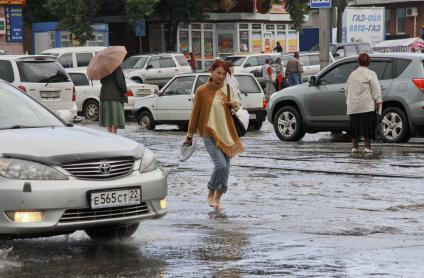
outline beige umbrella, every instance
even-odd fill
[[[109,46],[103,50],[96,53],[96,54],[91,60],[88,66],[87,71],[88,77],[92,80],[99,80],[105,77],[113,72],[122,62],[126,56],[127,52],[124,46]]]

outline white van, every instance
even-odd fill
[[[54,56],[58,58],[58,62],[65,68],[86,68],[93,57],[96,53],[106,48],[107,47],[91,46],[82,46],[80,47],[71,47],[55,48],[44,50],[41,54]]]
[[[48,108],[67,121],[72,121],[77,115],[77,111],[75,89],[69,76],[55,58],[50,56],[36,55],[0,55],[0,78],[16,86],[22,91],[43,104]]]

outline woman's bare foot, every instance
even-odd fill
[[[217,206],[215,199],[215,191],[211,190],[209,190],[208,198],[207,199],[209,206],[216,208]]]
[[[219,209],[223,209],[223,205],[222,205],[220,200],[223,194],[222,192],[216,191],[215,196],[215,204],[216,204],[215,208]]]

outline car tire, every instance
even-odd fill
[[[86,234],[92,239],[97,240],[108,240],[123,239],[127,239],[133,235],[137,230],[139,226],[139,223],[132,223],[130,224],[125,224],[105,226],[101,226],[96,228],[90,229],[85,230]]]
[[[291,106],[284,106],[278,110],[274,118],[273,123],[275,132],[279,139],[283,141],[299,141],[304,137],[305,133],[303,126],[303,122],[301,117],[297,109]]]
[[[405,142],[409,141],[411,135],[410,134],[408,118],[403,110],[397,107],[387,107],[383,112],[381,118],[381,135],[384,142],[391,143],[396,143]]]
[[[146,129],[150,130],[154,130],[155,126],[154,120],[152,115],[150,112],[146,111],[142,111],[138,116],[137,121],[140,126]]]
[[[99,117],[99,102],[98,102],[95,100],[87,100],[89,101],[85,102],[83,111],[85,119],[92,121],[98,121]]]

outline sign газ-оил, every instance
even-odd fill
[[[363,8],[351,8],[349,7],[345,9],[343,20],[343,40],[346,42],[354,42],[358,41],[367,42],[372,44],[381,42],[381,41],[385,40],[385,32],[384,28],[385,21],[384,17],[385,13],[385,7]]]

